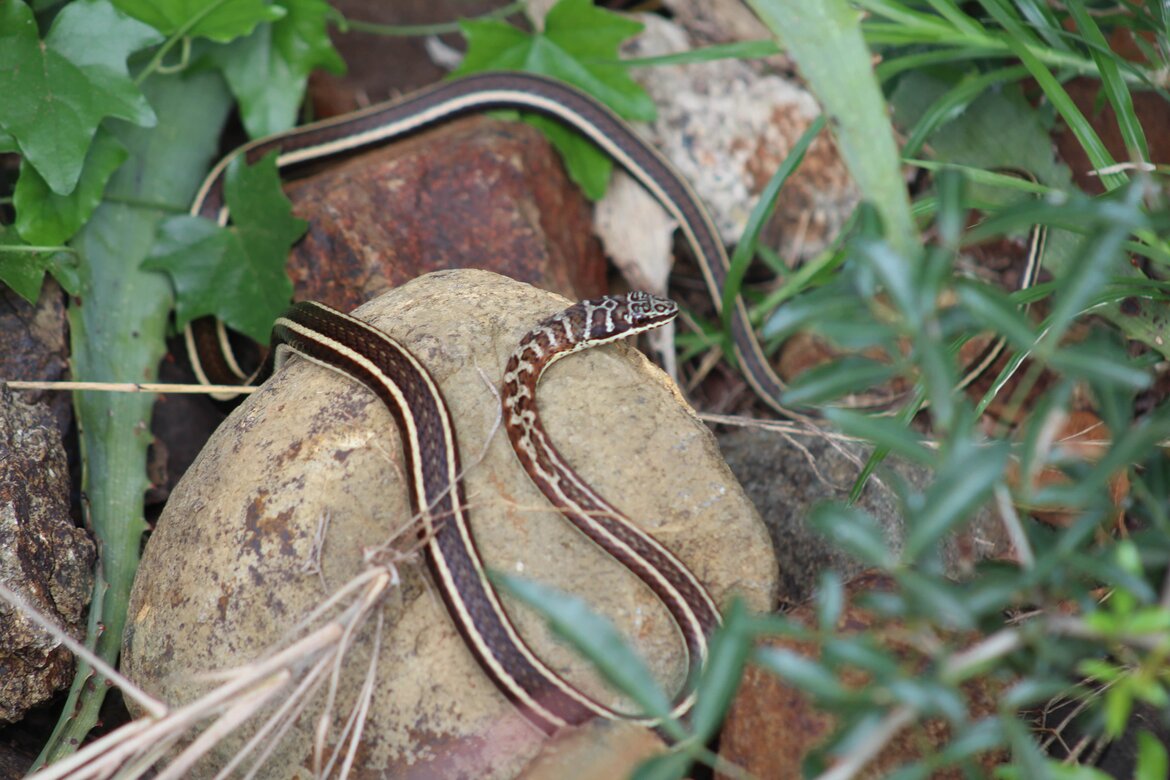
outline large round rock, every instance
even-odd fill
[[[200,672],[238,667],[288,637],[299,620],[363,568],[363,553],[398,536],[402,582],[386,603],[376,688],[359,755],[360,777],[505,777],[515,774],[541,747],[542,737],[519,716],[480,669],[452,624],[417,552],[397,430],[388,411],[366,389],[308,361],[294,359],[224,422],[175,490],[144,555],[133,594],[124,653],[126,672],[150,692],[171,703],[188,702],[211,685]],[[433,374],[453,411],[473,527],[488,567],[530,577],[583,597],[614,622],[668,690],[676,690],[685,674],[683,646],[668,614],[648,589],[564,521],[526,477],[498,423],[496,390],[508,356],[528,328],[567,305],[560,297],[481,271],[445,271],[422,277],[362,306],[355,314],[389,333],[417,355]],[[569,357],[549,369],[538,393],[547,428],[568,461],[600,492],[675,551],[722,603],[737,593],[755,610],[771,608],[777,569],[768,537],[756,513],[721,459],[712,437],[660,371],[626,344],[613,344]],[[522,633],[547,662],[581,687],[613,705],[623,706],[572,652],[555,641],[536,616],[508,602]],[[264,773],[266,777],[299,777],[309,763],[317,702],[306,711]],[[350,656],[339,690],[333,734],[337,734],[366,672],[375,628],[370,620]],[[245,735],[238,734],[220,747],[220,761]]]

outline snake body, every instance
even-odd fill
[[[392,414],[401,432],[411,504],[420,521],[428,565],[451,618],[477,661],[504,695],[540,730],[549,734],[594,718],[627,719],[654,727],[659,721],[619,712],[582,693],[545,664],[516,631],[487,575],[469,523],[453,422],[442,394],[428,371],[406,347],[370,325],[318,303],[299,302],[276,321],[265,377],[294,353],[368,387]],[[707,634],[719,624],[719,612],[705,588],[675,556],[598,495],[560,457],[540,423],[535,400],[536,384],[545,368],[564,355],[641,332],[671,319],[678,312],[673,303],[640,292],[620,298],[607,297],[579,303],[539,325],[523,341],[507,364],[502,399],[506,427],[513,446],[536,484],[574,525],[646,583],[668,609],[683,635],[689,659],[688,683],[677,698],[671,716],[682,718],[693,704],[693,682],[707,655]]]
[[[301,303],[275,323],[269,370],[292,351],[364,384],[379,396],[402,429],[413,507],[422,520],[427,559],[448,610],[474,656],[504,695],[546,734],[595,717],[626,717],[580,692],[543,663],[516,632],[486,576],[467,518],[452,422],[441,393],[427,371],[401,344],[358,320],[316,303]],[[558,120],[588,137],[644,186],[675,219],[698,264],[715,307],[721,313],[730,260],[710,216],[696,193],[657,150],[639,138],[618,116],[589,96],[560,82],[526,73],[486,73],[444,83],[391,102],[252,142],[225,158],[209,173],[190,211],[226,226],[231,216],[223,195],[228,163],[240,157],[252,162],[275,149],[280,169],[385,142],[467,113],[502,108],[535,111]],[[536,387],[544,369],[567,354],[647,329],[676,316],[673,303],[636,293],[626,298],[585,301],[547,320],[526,336],[505,370],[503,396],[505,426],[518,458],[539,488],[571,523],[641,578],[663,602],[680,629],[688,654],[691,682],[707,656],[707,636],[719,622],[718,609],[697,579],[674,555],[608,503],[577,475],[547,438],[536,404]],[[734,353],[747,382],[771,408],[786,414],[778,399],[785,386],[762,351],[743,300],[736,295],[728,315]],[[205,383],[247,381],[247,374],[236,362],[223,323],[207,319],[186,328],[188,352],[198,378]],[[1001,352],[1005,342],[998,338],[963,375],[960,388],[984,372]],[[1020,288],[1034,284],[1042,235],[1038,233]],[[690,683],[676,700],[672,716],[684,715],[694,701]]]

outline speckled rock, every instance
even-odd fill
[[[76,638],[84,637],[86,610],[92,588],[93,545],[86,533],[75,526],[69,510],[70,477],[55,415],[47,405],[26,405],[5,389],[0,392],[0,581],[40,612],[57,621]],[[0,725],[19,719],[28,709],[42,703],[68,685],[73,676],[74,660],[72,654],[37,624],[0,601]]]
[[[172,702],[187,701],[207,686],[191,673],[239,665],[284,634],[302,616],[362,568],[362,550],[380,544],[406,525],[410,512],[402,472],[399,439],[390,415],[365,389],[306,361],[294,360],[225,422],[176,489],[146,550],[131,602],[123,669],[150,692]],[[582,596],[619,626],[667,689],[677,688],[685,671],[681,643],[667,613],[644,586],[562,520],[523,473],[497,421],[496,385],[511,351],[528,328],[566,304],[557,296],[481,271],[447,271],[424,276],[360,308],[356,313],[402,341],[430,369],[445,394],[457,427],[474,530],[488,566],[541,580]],[[721,602],[738,592],[753,609],[769,609],[774,601],[776,565],[767,532],[718,453],[713,438],[662,373],[627,345],[617,343],[562,360],[545,376],[540,397],[550,435],[584,478],[677,553]],[[543,738],[516,713],[478,667],[454,628],[415,554],[399,566],[404,581],[387,604],[376,692],[361,752],[358,777],[509,777],[540,751]],[[547,662],[590,692],[621,707],[579,659],[554,641],[531,613],[509,607],[522,632]],[[266,777],[299,777],[309,752],[309,720],[304,716],[266,771]],[[339,691],[343,701],[351,701],[365,668],[372,627],[367,625]],[[322,519],[328,520],[318,573],[307,568]],[[413,532],[406,532],[402,546],[413,546]],[[476,459],[490,435],[484,459]]]

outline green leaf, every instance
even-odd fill
[[[858,508],[824,501],[813,507],[808,518],[809,525],[827,539],[831,540],[836,546],[870,566],[889,569],[897,562],[889,549],[885,533],[872,516]]]
[[[212,315],[258,342],[267,340],[273,320],[286,308],[292,296],[292,284],[284,269],[289,249],[303,233],[307,223],[291,215],[291,205],[281,190],[273,152],[252,166],[245,166],[238,160],[231,163],[225,184],[225,196],[234,224],[226,230],[200,218],[184,216],[167,219],[160,228],[158,239],[142,268],[168,272],[176,288],[176,322],[180,328],[199,316]]]
[[[735,298],[740,295],[743,278],[755,254],[760,233],[772,215],[784,184],[800,165],[809,147],[825,126],[824,115],[817,117],[789,150],[784,160],[770,178],[754,206],[730,261],[726,276],[720,305],[724,330],[728,339],[732,338],[731,321]]]
[[[324,0],[279,0],[278,5],[286,10],[285,16],[269,25],[260,25],[251,34],[212,51],[210,59],[219,64],[232,91],[239,102],[242,119],[249,135],[254,138],[286,130],[295,124],[298,108],[303,98],[309,73],[318,67],[337,73],[344,72],[344,63],[332,45],[326,30],[326,18],[332,12]]]
[[[76,267],[76,255],[63,247],[34,247],[25,242],[12,230],[0,225],[0,280],[28,302],[35,304],[39,296],[45,271],[53,272],[67,292],[75,295],[79,288]]]
[[[587,603],[581,598],[569,595],[530,580],[494,572],[490,580],[543,616],[554,632],[566,641],[592,663],[601,675],[620,692],[632,699],[651,717],[666,717],[671,709],[669,699],[657,684],[640,656],[632,650],[609,620],[591,611]]]
[[[853,410],[838,408],[828,408],[824,410],[825,417],[842,433],[862,439],[922,465],[931,465],[937,463],[937,452],[924,446],[920,435],[911,430],[905,421],[886,415],[868,414]]]
[[[971,314],[977,322],[1003,336],[1017,349],[1029,349],[1034,345],[1037,336],[1026,316],[1020,310],[1002,291],[989,285],[971,280],[958,280],[956,284],[959,301],[967,312]]]
[[[1091,341],[1056,351],[1049,360],[1051,366],[1070,376],[1134,390],[1143,390],[1151,384],[1152,378],[1149,371],[1140,367],[1127,357],[1124,349],[1111,342],[1099,343]]]
[[[588,0],[561,0],[548,12],[543,32],[530,34],[497,20],[470,20],[459,23],[468,42],[467,54],[454,76],[489,70],[518,70],[548,75],[574,85],[605,103],[621,116],[631,120],[650,121],[655,117],[654,105],[647,93],[627,75],[625,67],[618,59],[618,48],[623,41],[641,31],[642,25],[627,18],[596,7]],[[603,194],[612,161],[591,144],[564,127],[546,120],[536,123],[564,155],[570,178],[580,185],[589,197],[596,198]]]
[[[918,233],[911,211],[887,107],[873,70],[872,56],[862,37],[859,12],[844,0],[748,0],[748,4],[779,40],[784,49],[796,60],[805,79],[830,118],[838,147],[863,197],[877,208],[885,225],[887,238],[900,255],[910,256],[918,244]]]
[[[896,373],[896,369],[889,364],[862,357],[846,357],[813,368],[803,372],[793,380],[781,398],[782,405],[791,406],[807,405],[835,399],[847,394],[860,393],[890,378]]]
[[[835,674],[818,662],[784,648],[766,647],[755,651],[755,661],[763,668],[811,695],[832,701],[845,699],[849,692],[842,686]]]
[[[204,37],[223,43],[251,33],[258,23],[276,21],[284,15],[284,9],[277,5],[270,5],[263,0],[112,0],[122,11],[144,22],[167,36],[178,34],[194,37]]]
[[[21,154],[40,174],[53,192],[66,195],[77,185],[90,143],[101,120],[109,115],[142,126],[154,126],[156,116],[129,76],[124,62],[131,53],[162,41],[157,32],[121,14],[106,0],[77,0],[61,9],[46,40],[41,43],[32,11],[20,0],[0,3],[0,96],[0,128],[15,138]]]
[[[966,440],[960,440],[938,472],[935,480],[926,491],[919,511],[909,513],[908,519],[909,528],[903,553],[904,561],[913,562],[958,523],[968,517],[990,493],[995,484],[1002,476],[1007,463],[1008,448],[1005,442],[978,445]]]
[[[65,244],[89,218],[100,202],[109,178],[126,159],[128,151],[113,136],[99,129],[86,157],[78,184],[69,195],[59,195],[53,192],[40,174],[26,161],[22,161],[20,175],[15,188],[14,203],[17,215],[15,225],[22,238],[31,244],[52,245]]]
[[[684,752],[668,752],[648,759],[640,764],[630,776],[630,780],[676,780],[684,777],[692,762],[690,756]]]
[[[1154,735],[1146,731],[1140,731],[1138,735],[1138,756],[1135,774],[1135,780],[1163,780],[1170,775],[1170,759],[1168,755],[1166,746]]]
[[[691,724],[694,739],[700,743],[706,743],[717,730],[738,688],[748,658],[752,652],[753,642],[752,621],[742,600],[735,599],[725,613],[723,626],[711,637],[709,660],[703,670],[696,692],[696,702],[691,715]]]

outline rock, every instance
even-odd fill
[[[75,526],[71,518],[69,473],[54,414],[46,407],[25,405],[6,390],[0,392],[0,581],[38,611],[51,618],[80,640],[84,636],[86,609],[91,593],[94,547],[85,532]],[[73,655],[32,621],[0,601],[0,724],[15,721],[28,709],[43,702],[72,681]]]
[[[646,760],[665,751],[666,747],[659,737],[649,730],[624,721],[597,720],[547,742],[541,752],[519,775],[519,780],[610,780],[614,778],[631,777],[635,769]]]
[[[208,687],[192,673],[240,665],[280,638],[313,607],[362,568],[362,552],[399,533],[402,546],[414,547],[396,429],[384,408],[365,389],[315,365],[297,359],[231,415],[175,490],[144,555],[131,602],[123,668],[140,686],[170,702],[186,702]],[[680,640],[666,612],[645,587],[563,521],[521,470],[502,431],[495,431],[482,462],[476,458],[496,423],[498,403],[494,393],[506,360],[523,333],[566,303],[555,296],[480,270],[432,273],[396,289],[356,312],[402,341],[432,371],[452,410],[465,470],[465,484],[478,543],[489,567],[541,580],[585,598],[616,623],[667,689],[677,689],[684,672]],[[777,565],[758,516],[720,458],[713,439],[663,374],[625,344],[614,344],[568,358],[551,369],[540,391],[547,427],[568,461],[603,495],[641,522],[690,566],[720,602],[737,592],[756,610],[772,608]],[[375,696],[364,737],[359,770],[391,777],[509,777],[540,750],[542,737],[518,715],[474,662],[414,555],[403,555],[401,587],[387,605]],[[539,619],[517,607],[512,612],[522,632],[547,662],[596,696],[613,699],[572,653],[551,640]],[[289,777],[308,761],[310,716],[304,715],[266,772],[267,777]],[[365,670],[372,627],[366,625],[341,683],[340,700],[350,702]],[[318,575],[309,570],[316,532],[327,522]]]
[[[830,441],[831,433],[812,430],[806,433],[784,435],[764,429],[740,428],[719,434],[719,444],[727,463],[762,516],[778,556],[781,601],[799,605],[811,596],[821,573],[831,568],[847,579],[861,573],[866,568],[806,523],[813,505],[825,500],[846,501],[871,450],[849,441]],[[900,551],[904,532],[901,502],[893,487],[899,481],[918,491],[924,488],[934,476],[931,471],[891,455],[871,478],[857,504],[872,515],[884,531],[891,550]],[[943,558],[948,576],[959,579],[969,574],[977,562],[988,558],[1011,557],[1013,550],[1004,526],[991,506],[984,506],[943,544]]]
[[[482,268],[576,299],[592,297],[604,292],[606,267],[598,241],[592,237],[590,205],[567,175],[551,144],[532,126],[477,116],[459,120],[371,151],[285,186],[297,216],[310,222],[308,234],[291,252],[288,264],[297,300],[316,300],[347,311],[406,281],[432,271],[455,268]]]
[[[725,720],[720,742],[720,756],[759,780],[777,780],[803,777],[802,762],[807,754],[831,735],[836,727],[833,715],[816,709],[809,697],[766,670],[750,665]],[[892,582],[885,575],[868,574],[846,584],[846,604],[837,623],[836,637],[865,633],[884,649],[892,652],[899,666],[925,666],[930,660],[915,648],[912,630],[895,621],[884,620],[853,603],[856,598],[872,590],[890,589]],[[954,736],[943,718],[923,719],[895,734],[858,776],[864,778],[888,777],[895,769],[941,749]],[[962,685],[972,720],[995,715],[1007,682],[975,677]],[[787,638],[769,638],[765,646],[781,648],[809,657],[815,653],[815,645]],[[852,690],[862,689],[870,680],[866,672],[844,663],[839,681]],[[980,755],[976,761],[987,777],[991,777],[995,767],[1007,760],[1006,751],[991,751]],[[805,604],[789,613],[790,619],[808,626],[816,625],[815,607]],[[945,780],[967,777],[961,769],[934,771],[929,777]]]
[[[758,196],[801,136],[821,112],[815,98],[799,81],[771,73],[762,75],[752,64],[739,60],[725,59],[706,63],[636,69],[632,74],[651,96],[659,112],[648,136],[700,195],[726,243],[738,243]],[[822,132],[811,144],[802,163],[785,184],[774,213],[760,239],[790,263],[811,259],[826,249],[856,208],[858,193],[829,133]],[[684,52],[692,48],[686,29],[653,13],[639,16],[647,29],[622,47],[625,57],[652,57]]]
[[[68,351],[64,294],[56,282],[47,274],[36,305],[30,304],[5,285],[0,285],[0,380],[56,381],[68,378]],[[16,397],[29,404],[42,402],[52,410],[57,429],[63,437],[72,421],[72,403],[69,393],[25,390],[16,393]]]

